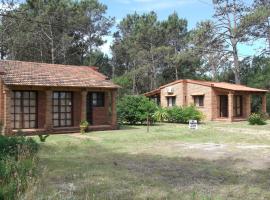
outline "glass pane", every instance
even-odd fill
[[[29,107],[24,107],[23,110],[24,113],[29,113]]]
[[[31,114],[30,116],[30,120],[31,120],[35,121],[36,119],[36,115],[35,114]]]
[[[67,120],[66,123],[67,126],[71,126],[71,120]]]
[[[21,98],[21,92],[15,92],[15,98]]]
[[[28,114],[24,114],[23,117],[24,115],[24,120],[29,120],[30,119],[30,115]]]
[[[60,94],[60,98],[65,98],[66,97],[66,93],[65,92],[61,92]]]
[[[30,128],[36,128],[36,124],[35,121],[30,121]]]
[[[67,106],[66,108],[66,112],[71,112],[71,106]]]
[[[30,113],[36,113],[36,107],[30,107]]]
[[[36,92],[30,92],[30,98],[31,98],[35,99],[36,97]]]
[[[59,121],[57,120],[52,121],[54,122],[54,126],[59,126]]]
[[[36,100],[30,100],[30,106],[35,106],[36,104]]]
[[[69,92],[66,93],[66,98],[72,99],[71,98],[71,93]]]
[[[14,114],[15,112],[15,110],[14,106],[11,106],[11,114]]]
[[[19,121],[15,121],[15,128],[18,128],[16,129],[21,128],[20,126],[20,122]]]
[[[97,105],[97,100],[95,99],[94,98],[92,103],[94,107],[95,106]]]
[[[17,99],[15,101],[15,105],[20,106],[21,104],[21,100]]]
[[[61,119],[65,119],[66,118],[66,114],[64,113],[61,114]]]
[[[58,112],[58,106],[54,106],[53,108],[53,112]]]
[[[15,92],[11,92],[11,98],[14,98],[15,96]]]
[[[58,113],[54,113],[56,114],[53,114],[53,119],[58,119],[59,118],[59,114]]]
[[[71,106],[72,105],[72,101],[70,100],[66,100],[66,105],[67,105]]]
[[[94,100],[95,99],[96,101],[97,97],[97,93],[92,93],[92,99]]]
[[[61,112],[67,112],[65,110],[65,106],[61,106]]]
[[[21,119],[21,115],[19,114],[15,114],[15,121],[19,121]]]
[[[23,98],[27,98],[28,100],[29,96],[29,92],[23,92]]]
[[[61,126],[65,126],[65,120],[61,120],[60,124],[61,122]]]
[[[29,106],[29,102],[30,104],[29,99],[24,99],[23,102],[23,106]]]
[[[21,108],[17,106],[15,108],[15,113],[21,113]]]
[[[65,100],[61,100],[60,102],[62,106],[66,105],[66,101]]]
[[[30,128],[30,124],[29,121],[24,121],[24,128]]]
[[[53,98],[57,99],[59,94],[58,92],[54,92],[53,94]]]
[[[71,119],[71,113],[67,113],[66,115],[66,119]]]

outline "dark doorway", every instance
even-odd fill
[[[241,95],[238,95],[234,96],[234,116],[237,117],[241,117],[243,113],[243,99]]]
[[[220,95],[220,117],[228,117],[228,96],[226,95]]]
[[[87,120],[89,124],[93,124],[93,94],[92,92],[88,92],[87,95],[87,107],[86,105],[87,111]]]

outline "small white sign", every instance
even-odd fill
[[[192,129],[198,129],[198,124],[197,120],[189,120],[189,128]]]

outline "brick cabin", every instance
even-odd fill
[[[89,130],[105,130],[117,128],[116,109],[116,94],[119,87],[111,82],[107,77],[97,71],[96,67],[63,65],[15,61],[6,61],[2,60],[0,64],[0,120],[3,125],[2,134],[11,135],[20,130],[27,134],[59,133],[74,132],[78,132],[81,121],[86,120],[90,123]]]
[[[222,82],[215,82],[196,80],[191,80],[187,79],[185,80],[179,80],[162,86],[155,90],[145,93],[145,96],[149,97],[157,102],[161,107],[182,106],[193,104],[200,110],[205,114],[207,120],[233,121],[237,121],[246,120],[251,113],[251,95],[260,95],[262,98],[262,112],[266,112],[266,94],[268,90],[253,88],[242,85],[233,84]]]

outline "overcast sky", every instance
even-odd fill
[[[177,12],[179,16],[188,20],[188,26],[189,30],[195,27],[197,23],[204,20],[209,19],[213,16],[214,10],[213,12],[212,0],[99,0],[103,3],[108,6],[107,15],[111,16],[116,18],[116,24],[118,23],[128,14],[134,13],[135,11],[140,14],[147,12],[154,11],[157,13],[159,20],[163,20],[167,18],[172,12]],[[254,44],[244,45],[240,45],[240,56],[245,57],[243,56],[252,55],[256,53],[258,48],[260,48],[265,44],[262,42],[257,42]],[[105,38],[108,42],[101,48],[103,52],[110,55],[110,45],[112,42],[112,37],[110,36]],[[245,2],[250,4],[253,0],[244,0]],[[116,29],[114,26],[112,30],[113,33]]]

